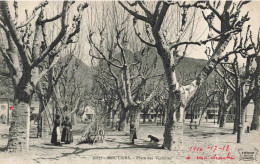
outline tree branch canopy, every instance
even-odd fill
[[[26,26],[35,18],[36,14],[36,12],[40,9],[44,7],[48,4],[48,1],[45,1],[41,3],[37,6],[35,8],[32,13],[31,17],[29,18],[24,22],[17,26],[16,25],[16,29],[18,29]]]
[[[123,2],[119,1],[117,2],[127,11],[133,16],[137,19],[147,22],[149,22],[148,18],[139,14],[137,13],[139,12],[136,12],[130,9],[125,5],[124,4]]]
[[[7,72],[4,72],[0,71],[0,76],[11,77],[11,74]]]
[[[52,51],[55,46],[57,46],[65,35],[67,30],[68,24],[68,18],[67,18],[69,13],[68,12],[69,9],[72,4],[72,2],[66,1],[63,2],[62,14],[61,25],[61,29],[59,33],[52,43],[40,54],[40,57],[35,60],[32,65],[32,68],[36,66],[42,61],[43,61],[46,56]]]
[[[31,64],[31,62],[23,44],[19,36],[15,26],[12,18],[10,12],[7,1],[4,1],[0,2],[0,8],[1,8],[4,19],[5,22],[8,28],[13,40],[15,43],[18,49],[20,57],[21,57],[22,63],[25,69],[26,68],[30,68]]]

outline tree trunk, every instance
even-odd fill
[[[239,118],[237,117],[239,117],[238,114],[237,107],[236,110],[235,119],[233,129],[233,134],[237,134],[236,133],[238,129]],[[244,114],[245,109],[248,104],[249,104],[250,100],[249,98],[245,98],[242,100],[241,107],[241,115],[243,113]]]
[[[12,119],[10,123],[11,123],[9,130],[9,135],[7,148],[9,152],[24,151],[28,151],[29,149],[29,144],[30,124],[30,107],[29,105],[32,97],[33,91],[31,86],[29,82],[30,78],[23,76],[20,81],[18,85],[15,89],[14,103],[14,107],[12,110]]]
[[[77,125],[77,117],[76,112],[72,112],[74,113],[71,113],[71,121],[72,125]]]
[[[116,110],[112,110],[112,119],[111,128],[114,129],[114,127],[116,124],[117,123]]]
[[[207,112],[207,108],[203,108],[203,111],[202,109],[201,115],[199,120],[199,124],[200,126],[202,122],[205,117],[204,116],[205,112]]]
[[[161,110],[160,113],[160,117],[161,125],[163,126],[164,125],[164,121],[165,115],[164,114],[164,110]]]
[[[225,127],[226,120],[228,112],[224,112],[221,116],[220,118],[219,127],[222,127],[220,128]]]
[[[193,123],[194,114],[194,110],[192,108],[191,111],[191,119],[190,123]]]
[[[140,110],[139,109],[141,108],[133,106],[129,112],[130,112],[130,127],[132,123],[137,130],[139,129],[140,115]]]
[[[254,98],[253,97],[254,106],[254,110],[253,119],[251,125],[251,130],[258,130],[259,126],[259,122],[260,106],[260,58],[259,53],[257,57],[256,55],[256,59],[257,65],[255,78],[256,94]]]
[[[155,117],[154,122],[157,123],[158,113],[158,111],[156,111],[156,113]]]
[[[244,107],[241,111],[241,121],[242,129],[241,133],[243,134],[245,131],[245,127],[246,129],[245,124],[245,109]]]
[[[124,131],[126,124],[126,119],[127,109],[122,107],[120,114],[120,119],[118,125],[118,130],[120,131]]]
[[[44,106],[43,101],[41,97],[41,95],[40,97],[38,93],[39,101],[39,110],[37,122],[37,137],[42,137],[43,136],[42,131],[43,127],[41,126],[43,126],[42,121],[42,113],[44,110]]]
[[[9,152],[24,151],[28,151],[29,149],[29,143],[30,123],[30,107],[28,102],[24,102],[20,101],[20,103],[16,103],[15,102],[14,107],[12,110],[12,118],[11,125],[9,129],[9,136],[8,143],[7,147]]]
[[[109,127],[111,126],[112,122],[112,108],[110,108],[108,112],[107,118],[105,119],[107,119],[106,122],[106,126]]]
[[[42,123],[41,121],[42,127],[41,131],[42,129],[42,135],[41,137],[45,139],[49,139],[49,134],[51,130],[51,128],[49,126],[48,120],[48,116],[46,112],[47,112],[46,110],[42,112],[41,115],[41,119]]]
[[[223,115],[223,109],[222,111],[219,105],[218,113],[217,124],[220,124],[221,115]]]
[[[220,117],[219,127],[222,127],[220,128],[225,127],[226,119],[229,112],[231,108],[232,104],[231,102],[230,105],[225,109],[223,109],[222,115]]]
[[[176,112],[177,111],[173,109],[174,105],[174,94],[170,88],[169,90],[169,98],[167,110],[165,114],[166,114],[166,119],[164,135],[164,140],[163,147],[169,150],[178,150],[182,146],[183,132],[183,121],[178,122],[175,120],[174,119],[174,112]]]
[[[237,108],[236,106],[235,113],[235,118],[233,128],[233,134],[236,134],[238,129],[239,119]]]
[[[146,119],[145,121],[146,117],[146,113],[144,111],[143,116],[143,123],[145,123]]]
[[[251,127],[250,130],[258,130],[259,128],[259,123],[260,107],[260,97],[258,93],[258,97],[255,99],[253,99],[254,104],[254,108],[253,119],[251,123]]]

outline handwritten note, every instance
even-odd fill
[[[229,149],[230,151],[229,145],[225,146],[218,146],[214,145],[214,146],[205,147],[191,146],[189,150],[190,152],[198,154],[198,155],[195,156],[195,158],[191,158],[191,156],[186,157],[187,160],[192,160],[190,159],[197,160],[220,160],[235,159],[230,154]],[[209,156],[203,156],[199,155],[200,152],[204,152],[202,151],[208,151],[213,154]],[[226,154],[224,155],[216,155],[220,153],[220,151],[222,152],[226,152]]]

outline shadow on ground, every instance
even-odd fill
[[[115,141],[109,140],[105,142],[114,142],[119,145],[116,147],[110,147],[106,146],[98,147],[90,147],[86,148],[80,147],[69,147],[69,144],[68,147],[58,146],[59,147],[48,144],[45,144],[43,145],[50,146],[52,147],[46,147],[34,145],[30,147],[37,147],[43,149],[69,149],[73,150],[71,152],[67,152],[61,153],[61,154],[54,157],[39,157],[33,160],[35,161],[39,164],[40,160],[60,160],[61,158],[73,156],[81,156],[81,158],[85,158],[80,155],[83,154],[91,150],[91,151],[94,150],[125,150],[130,149],[128,150],[139,149],[162,149],[162,151],[163,151],[162,147],[158,144],[152,143],[142,142],[145,144],[140,144],[141,140],[138,141],[138,144],[133,144],[122,141]],[[88,144],[85,146],[89,146]],[[100,146],[99,144],[98,146]],[[167,151],[166,149],[165,151]]]

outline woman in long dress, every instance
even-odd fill
[[[68,116],[66,116],[64,122],[62,123],[63,129],[62,131],[61,142],[65,142],[65,144],[71,144],[69,143],[73,142],[72,129],[72,125],[70,121]]]
[[[59,116],[57,113],[56,118],[54,122],[54,126],[52,134],[51,143],[55,144],[56,145],[61,145],[61,140],[60,125],[60,114]]]

